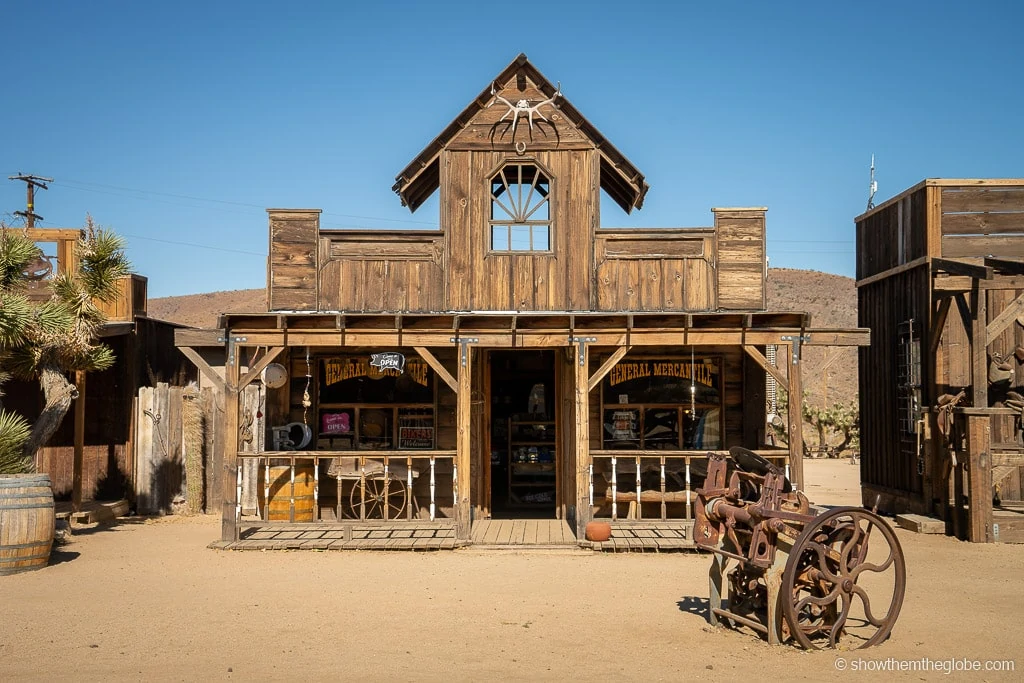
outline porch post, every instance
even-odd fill
[[[589,496],[590,443],[589,428],[589,384],[587,343],[580,341],[574,344],[573,362],[574,374],[573,388],[574,392],[574,422],[576,477],[576,536],[578,540],[584,540],[586,524],[591,520],[591,510]]]
[[[456,536],[458,540],[470,540],[471,534],[471,432],[472,349],[467,341],[460,341],[458,375],[458,383],[456,419],[457,429],[457,452],[456,456],[457,476],[457,498],[455,502]]]
[[[225,334],[228,348],[225,365],[224,422],[224,444],[222,481],[222,533],[221,540],[229,542],[238,540],[238,527],[236,518],[237,498],[238,431],[239,389],[238,385],[240,360],[237,342],[231,339],[230,334]]]
[[[992,418],[988,415],[967,415],[965,420],[967,427],[966,439],[968,444],[968,491],[969,509],[968,538],[971,542],[990,542],[994,540],[992,532],[993,515],[990,446],[991,436],[990,427]]]
[[[801,354],[800,341],[793,341],[790,345],[790,361],[788,371],[788,404],[787,408],[789,444],[790,478],[795,488],[803,490],[805,486],[803,467],[802,402]]]

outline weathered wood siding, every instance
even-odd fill
[[[861,280],[907,263],[928,253],[928,193],[926,187],[921,186],[884,203],[857,222],[857,279]]]
[[[447,276],[447,300],[450,310],[588,310],[590,303],[590,285],[593,262],[592,234],[599,219],[599,193],[596,156],[589,150],[535,152],[526,156],[488,151],[446,151],[441,157],[441,225],[446,234]],[[490,208],[489,179],[506,161],[516,163],[533,159],[551,175],[550,226],[551,254],[489,253],[490,228],[489,223]]]
[[[1005,257],[1024,257],[1024,186],[974,187],[970,186],[942,187],[941,194],[941,254],[947,258],[965,258],[990,256]]]
[[[705,311],[713,309],[715,300],[713,256],[715,249],[715,232],[711,229],[700,229],[598,230],[594,241],[595,261],[594,310],[611,311]]]
[[[929,401],[927,388],[932,380],[932,373],[925,359],[928,347],[927,331],[930,323],[930,276],[927,268],[921,266],[861,287],[858,291],[858,326],[871,328],[871,345],[859,348],[859,394],[861,425],[861,479],[863,483],[921,495],[923,484],[922,476],[917,472],[916,436],[901,428],[898,381],[899,325],[913,319],[921,342],[923,402]]]
[[[268,310],[284,310],[311,311],[318,310],[318,280],[317,276],[318,254],[319,210],[298,209],[294,210],[269,209],[270,234],[268,286]]]
[[[715,225],[717,256],[717,308],[731,310],[764,310],[766,306],[765,291],[766,266],[765,227],[765,209],[713,209],[715,216]]]
[[[108,321],[115,322],[129,322],[134,320],[135,316],[145,316],[147,312],[147,278],[136,274],[132,274],[119,279],[116,284],[117,294],[112,300],[107,302],[98,300],[94,302],[99,310],[105,315]]]
[[[320,242],[321,264],[319,282],[321,310],[335,310],[369,312],[395,311],[433,312],[446,310],[444,291],[444,237],[440,231],[333,231],[321,233]]]

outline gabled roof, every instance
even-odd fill
[[[475,116],[489,105],[493,99],[490,83],[397,177],[393,189],[399,196],[403,205],[414,211],[438,188],[440,183],[439,162],[440,153],[470,122]],[[593,143],[600,156],[600,185],[628,214],[634,208],[640,209],[649,187],[641,173],[563,96],[558,101],[558,110]],[[553,96],[556,89],[529,61],[525,54],[520,54],[492,82],[504,83],[518,73],[522,73],[547,96]]]

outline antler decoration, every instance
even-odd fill
[[[497,90],[496,83],[492,83],[490,94],[495,97],[495,101],[500,101],[509,108],[498,121],[503,121],[511,115],[512,119],[512,134],[514,139],[517,124],[520,117],[527,117],[531,132],[533,128],[533,119],[534,113],[547,123],[548,120],[539,109],[545,105],[551,105],[556,108],[555,101],[561,94],[559,81],[557,85],[556,92],[549,98],[531,106],[526,99],[520,99],[514,104],[500,95]],[[491,102],[488,107],[492,106],[495,102]]]

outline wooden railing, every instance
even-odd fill
[[[378,522],[382,524],[415,521],[421,504],[415,494],[416,481],[422,476],[428,477],[428,501],[425,507],[430,521],[436,521],[439,510],[439,493],[447,493],[446,480],[450,480],[452,506],[458,495],[455,450],[432,450],[428,451],[324,451],[308,452],[286,451],[238,452],[236,523],[242,522],[242,496],[244,463],[256,460],[262,477],[258,515],[261,522],[271,523],[346,522]],[[336,497],[335,520],[321,520],[321,467],[324,463],[329,466],[327,477],[334,479]],[[451,463],[450,479],[438,466]],[[346,483],[350,484],[347,499],[344,492]]]
[[[592,509],[601,502],[610,504],[610,519],[617,522],[620,518],[618,509],[620,504],[628,504],[627,520],[643,520],[643,504],[659,504],[659,516],[647,520],[693,520],[693,506],[696,500],[695,490],[703,485],[707,469],[708,451],[650,451],[636,452],[613,450],[591,450],[592,462],[589,472],[589,496]],[[789,476],[788,453],[777,450],[756,452],[770,462],[784,469],[787,480]],[[604,495],[595,498],[595,473],[605,481]],[[669,505],[684,506],[684,514],[669,516]],[[727,451],[715,451],[721,455],[726,455]]]

